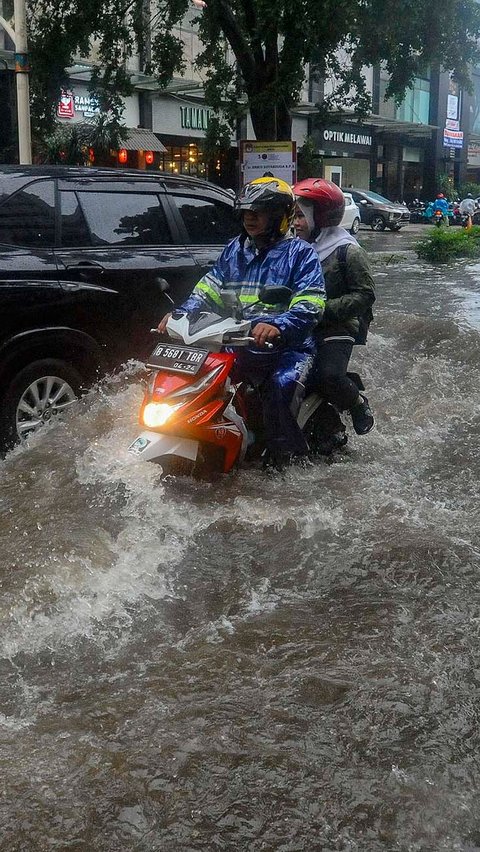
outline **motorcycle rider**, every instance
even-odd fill
[[[443,222],[447,225],[449,225],[449,206],[448,202],[443,193],[438,193],[435,200],[433,204],[433,217],[437,210],[441,211],[443,219]]]
[[[292,187],[297,199],[295,221],[296,235],[312,243],[318,255],[324,273],[327,297],[324,314],[316,334],[317,352],[311,379],[324,398],[338,409],[349,410],[355,432],[360,435],[368,433],[374,425],[374,418],[366,396],[360,394],[356,385],[346,374],[354,343],[365,344],[368,324],[372,318],[371,307],[375,300],[374,284],[366,253],[359,245],[356,239],[339,225],[344,215],[345,199],[340,187],[330,181],[319,178],[310,178],[297,183]]]
[[[295,418],[304,394],[306,376],[311,365],[314,348],[312,332],[322,316],[325,300],[324,278],[315,251],[303,241],[294,238],[289,234],[293,221],[295,200],[291,187],[281,179],[269,176],[255,179],[245,185],[237,198],[236,207],[242,219],[242,233],[225,247],[214,266],[198,282],[191,295],[179,309],[193,315],[203,310],[218,312],[223,307],[222,290],[230,290],[237,294],[242,305],[244,317],[252,320],[252,334],[258,348],[240,350],[236,364],[235,381],[248,381],[260,390],[267,449],[271,463],[279,469],[294,456],[305,456],[309,448]],[[266,284],[284,285],[291,290],[289,304],[270,306],[258,302],[259,289]],[[170,313],[159,323],[158,332],[165,332]],[[267,343],[280,344],[270,352],[264,348]]]
[[[466,217],[469,227],[472,223],[476,207],[474,199],[472,193],[467,193],[466,197],[461,201],[459,207],[459,211],[462,216]]]

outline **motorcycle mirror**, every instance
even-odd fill
[[[265,304],[272,305],[286,303],[288,304],[291,300],[292,296],[292,292],[287,286],[271,285],[266,284],[261,287],[258,294],[259,300]]]
[[[165,278],[159,277],[154,278],[156,286],[157,285],[161,292],[172,305],[174,305],[174,301],[167,291],[171,288],[168,282]]]
[[[227,313],[231,316],[238,320],[242,318],[243,314],[243,307],[238,294],[232,290],[222,290],[221,295],[222,301]]]

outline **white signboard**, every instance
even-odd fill
[[[449,94],[447,98],[447,118],[455,120],[458,119],[458,99],[457,95]]]
[[[290,184],[294,183],[296,179],[296,143],[291,141],[274,142],[266,142],[242,140],[240,144],[241,181],[242,185],[256,178],[274,176],[279,178]]]

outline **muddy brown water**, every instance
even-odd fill
[[[461,263],[435,268],[417,261],[409,248],[417,227],[398,234],[359,234],[374,256],[379,301],[368,348],[354,354],[376,415],[377,429],[366,438],[350,433],[349,450],[334,461],[272,479],[251,471],[211,484],[180,479],[162,484],[155,466],[133,464],[125,449],[136,432],[136,411],[141,395],[135,364],[80,402],[64,423],[57,423],[1,463],[0,718],[1,761],[0,848],[4,852],[62,850],[195,852],[202,850],[301,852],[344,850],[351,852],[472,852],[480,849],[479,733],[480,523],[480,264]]]

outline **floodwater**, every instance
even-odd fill
[[[349,448],[334,461],[272,479],[250,470],[211,485],[180,479],[163,484],[154,465],[136,464],[125,452],[136,431],[136,412],[141,396],[135,364],[80,403],[64,423],[58,423],[1,462],[0,717],[0,851],[32,850],[226,852],[472,852],[480,849],[480,592],[480,265],[458,263],[437,269],[417,261],[407,250],[409,235],[360,232],[369,250],[393,250],[374,264],[379,299],[368,347],[354,355],[376,415],[377,429],[362,439],[350,431]]]

